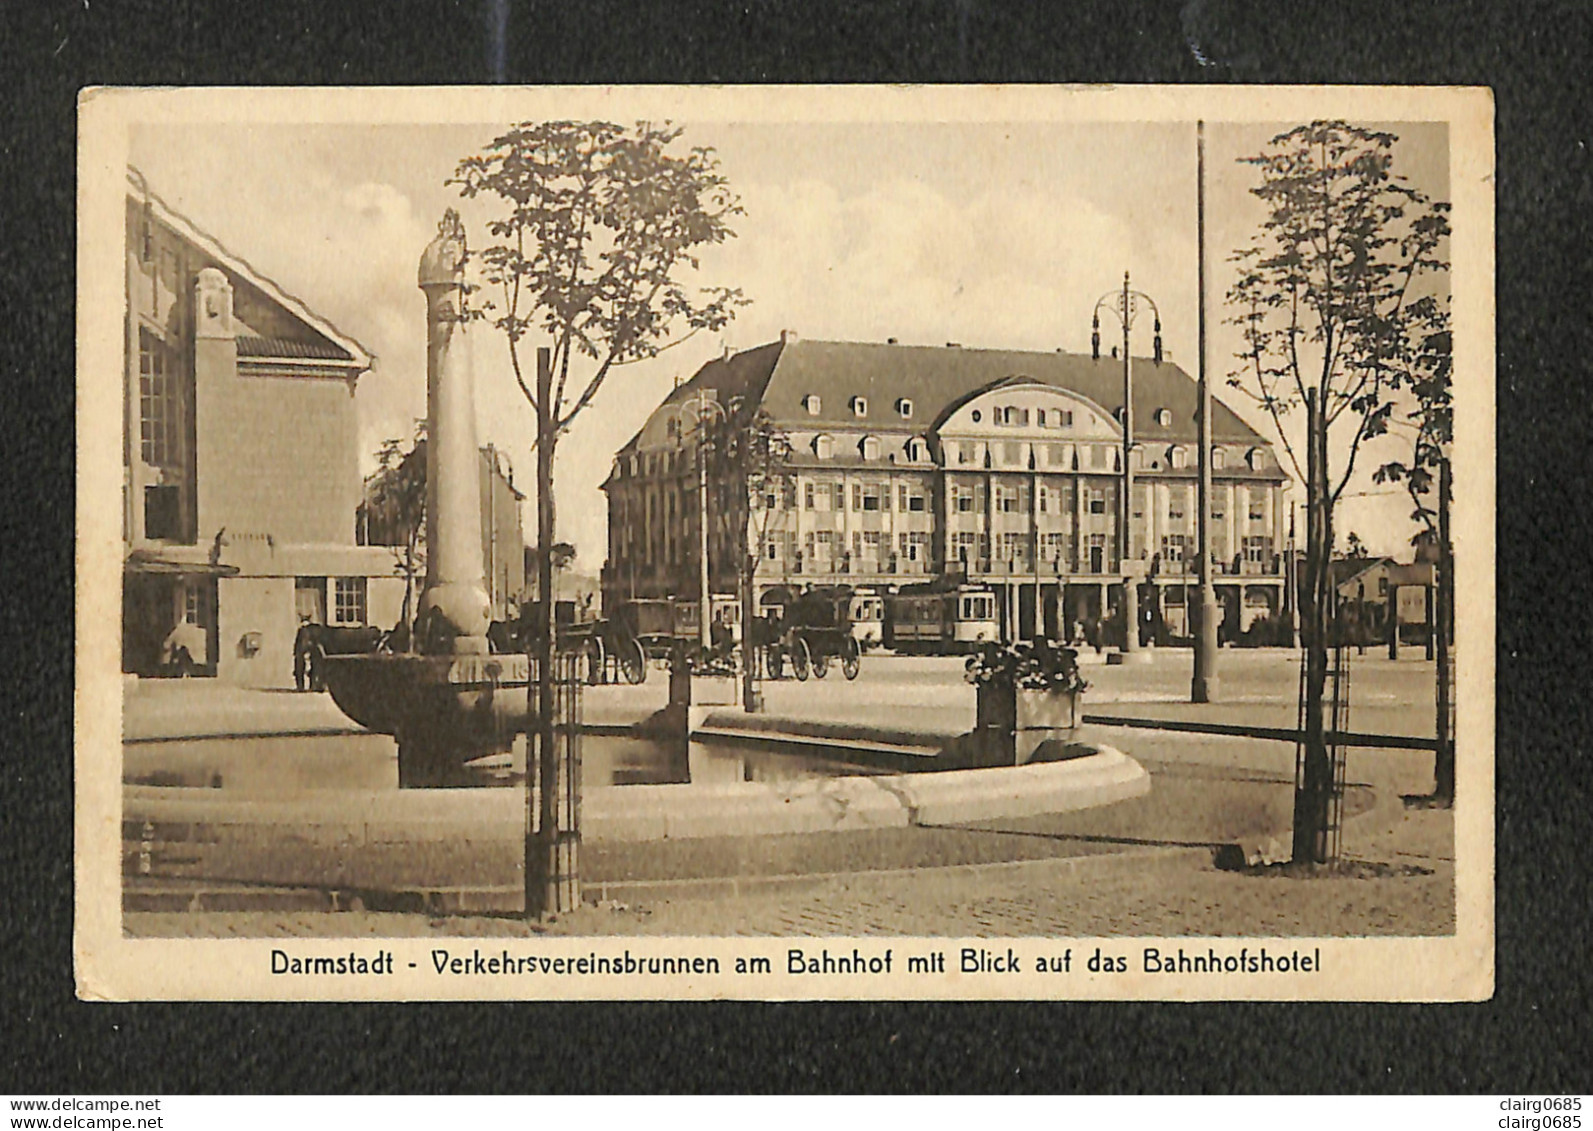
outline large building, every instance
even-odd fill
[[[354,390],[374,360],[363,347],[166,206],[131,169],[126,196],[126,333],[124,463],[123,671],[146,676],[171,670],[172,641],[180,638],[196,672],[247,686],[292,686],[294,636],[301,619],[341,625],[391,625],[398,617],[404,586],[386,549],[356,546],[355,515],[362,496]]]
[[[986,583],[993,587],[1008,638],[1028,638],[1038,631],[1072,639],[1079,626],[1112,617],[1126,577],[1137,577],[1142,615],[1165,638],[1185,637],[1195,578],[1197,447],[1197,383],[1173,363],[1134,359],[1132,567],[1121,560],[1122,361],[1116,357],[804,340],[785,332],[776,342],[713,360],[673,392],[617,455],[608,481],[609,551],[603,580],[606,605],[634,597],[696,594],[698,504],[693,401],[712,400],[743,417],[760,407],[789,435],[793,448],[794,491],[754,500],[749,536],[757,539],[757,592],[839,584],[882,589],[924,581]],[[1218,400],[1213,413],[1213,550],[1226,636],[1235,637],[1257,617],[1282,611],[1287,509],[1279,497],[1287,481],[1270,444]],[[709,553],[715,591],[733,592],[736,535],[714,538]],[[734,485],[714,484],[709,491],[709,511]]]

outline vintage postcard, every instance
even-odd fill
[[[1433,88],[630,88],[86,90],[80,98],[76,953],[77,992],[89,999],[1487,999],[1494,974],[1493,107],[1488,91]]]

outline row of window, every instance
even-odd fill
[[[869,403],[866,396],[856,395],[849,399],[848,406],[854,417],[860,419],[867,418],[869,411]],[[811,393],[804,396],[801,401],[802,406],[809,415],[817,416],[822,414],[822,399],[819,394]],[[902,396],[894,402],[895,413],[902,419],[911,419],[915,408],[911,399]]]
[[[1034,408],[1032,412],[1033,423],[1036,427],[1061,429],[1073,427],[1073,413],[1071,409],[1054,409]],[[997,406],[992,411],[992,423],[999,426],[1028,427],[1031,422],[1031,409],[1027,407],[1013,406]],[[973,409],[970,415],[975,424],[982,421],[982,409]]]
[[[366,624],[368,616],[367,598],[368,580],[365,576],[332,577],[330,624],[357,626]],[[327,577],[301,577],[295,580],[296,613],[302,618],[317,619],[327,595],[326,585]]]
[[[860,438],[856,443],[856,451],[861,458],[868,461],[877,461],[882,457],[882,443],[878,437],[870,435]],[[917,436],[906,441],[902,449],[908,462],[924,462],[930,457],[927,442]],[[827,460],[835,457],[836,447],[834,438],[827,434],[819,434],[812,439],[811,448],[817,458]]]
[[[847,509],[847,484],[839,482],[819,483],[808,481],[803,484],[803,510],[840,511]],[[889,485],[876,483],[852,483],[850,493],[851,511],[874,512],[890,509],[891,494]],[[928,510],[928,498],[922,487],[898,484],[895,510],[905,513],[922,513]],[[764,496],[765,506],[772,506],[776,496],[770,492]]]
[[[992,499],[996,511],[1004,513],[1029,513],[1031,496],[1028,484],[998,484],[994,485]],[[950,490],[951,509],[958,513],[982,513],[985,508],[985,488],[983,483],[953,484]],[[1040,486],[1037,498],[1038,512],[1044,514],[1068,514],[1067,493],[1060,488]],[[1091,514],[1102,515],[1107,513],[1107,493],[1105,487],[1087,487],[1083,488],[1086,511]]]
[[[890,533],[875,531],[854,531],[851,537],[851,554],[864,560],[878,560],[894,551],[900,558],[910,561],[927,561],[930,542],[930,533],[921,531],[898,533],[894,542]],[[846,548],[845,536],[832,531],[813,531],[805,534],[803,542],[804,551],[808,559],[818,561],[829,561]],[[772,560],[779,560],[784,553],[785,543],[783,539],[772,537],[766,541],[766,556]]]

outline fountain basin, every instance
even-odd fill
[[[326,658],[325,681],[334,703],[350,718],[374,733],[393,735],[398,741],[400,786],[453,786],[469,784],[463,765],[486,754],[509,751],[516,735],[526,731],[529,716],[530,660],[524,654],[417,655],[380,653]]]

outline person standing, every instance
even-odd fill
[[[295,684],[298,691],[302,692],[307,690],[314,647],[314,626],[308,616],[301,616],[293,647]]]

